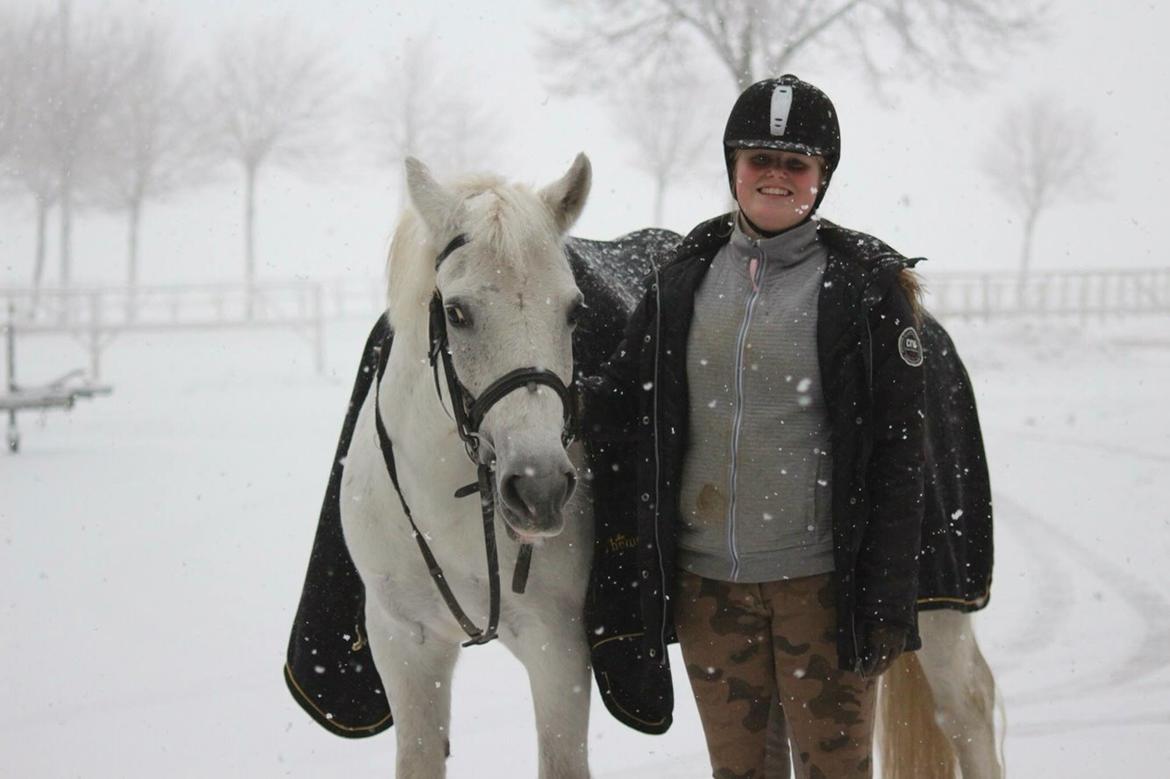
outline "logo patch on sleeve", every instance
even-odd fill
[[[923,350],[921,341],[916,331],[913,327],[907,327],[901,333],[898,340],[898,348],[899,354],[905,363],[912,367],[917,367],[923,365]]]

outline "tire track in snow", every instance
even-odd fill
[[[1014,438],[1034,443],[1039,443],[1065,447],[1070,446],[1157,462],[1170,462],[1170,454],[1148,451],[1141,449],[1119,445],[1112,443],[1078,439],[1069,437],[1051,436],[1038,433],[1022,432],[1014,429],[1010,435]]]
[[[1071,578],[1067,561],[1043,544],[1035,544],[1035,533],[1031,530],[1026,512],[1013,500],[996,493],[993,498],[996,514],[995,531],[1005,529],[1019,538],[1030,562],[1039,562],[1039,576],[1029,565],[1028,588],[1029,601],[1035,606],[1027,610],[1036,616],[1028,620],[1026,627],[1002,643],[1002,655],[1014,660],[997,663],[996,672],[1007,672],[1028,665],[1028,658],[1043,651],[1057,642],[1063,626],[1072,616],[1074,599],[1070,584]],[[1002,520],[1005,514],[1009,516],[1009,521]]]
[[[1062,550],[1066,558],[1075,562],[1077,570],[1090,574],[1100,581],[1104,589],[1116,592],[1123,603],[1135,612],[1142,626],[1140,640],[1107,666],[1107,671],[1097,682],[1049,685],[1013,696],[1013,705],[1049,702],[1072,697],[1081,698],[1088,693],[1103,691],[1116,692],[1139,685],[1145,679],[1170,667],[1170,601],[1158,588],[1136,576],[1101,553],[1083,544],[1060,526],[1042,517],[1011,498],[1000,496],[997,507],[1024,521],[1035,542],[1028,547],[1032,551],[1045,547]],[[1149,686],[1141,684],[1142,692]],[[1054,636],[1050,643],[1060,637]]]

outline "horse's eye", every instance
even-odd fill
[[[570,326],[575,326],[584,312],[585,306],[583,302],[577,301],[571,306],[567,316],[567,321]]]
[[[447,321],[454,327],[464,327],[469,324],[469,320],[459,306],[455,305],[449,305],[445,307]]]

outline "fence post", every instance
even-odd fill
[[[100,379],[100,344],[102,312],[101,293],[95,291],[90,293],[89,300],[89,337],[90,359],[90,370],[91,380],[96,381]]]
[[[313,297],[313,308],[315,351],[315,366],[318,375],[323,375],[325,371],[324,320],[324,290],[322,282],[317,282],[312,285]]]
[[[6,353],[6,382],[7,390],[12,393],[16,393],[15,358],[15,301],[9,300],[7,307],[7,321],[5,329]],[[7,449],[14,454],[19,450],[20,440],[15,408],[10,408],[8,414],[8,420],[6,434]]]

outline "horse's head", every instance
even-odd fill
[[[419,277],[434,280],[425,305],[430,306],[432,339],[445,328],[446,352],[458,384],[466,393],[475,443],[469,450],[483,462],[495,461],[495,485],[504,521],[525,540],[559,534],[564,526],[563,510],[577,482],[575,471],[564,449],[565,407],[557,385],[571,386],[573,368],[572,335],[582,299],[563,249],[563,238],[582,210],[590,187],[590,163],[580,154],[564,177],[536,192],[492,178],[480,178],[447,188],[436,181],[424,164],[409,158],[406,163],[409,195],[425,229],[413,232],[427,244],[416,261],[430,263],[429,278],[422,269],[414,268],[414,313],[425,288]],[[412,239],[400,230],[395,242]],[[391,316],[396,314],[392,292]],[[517,372],[502,384],[498,380]]]

